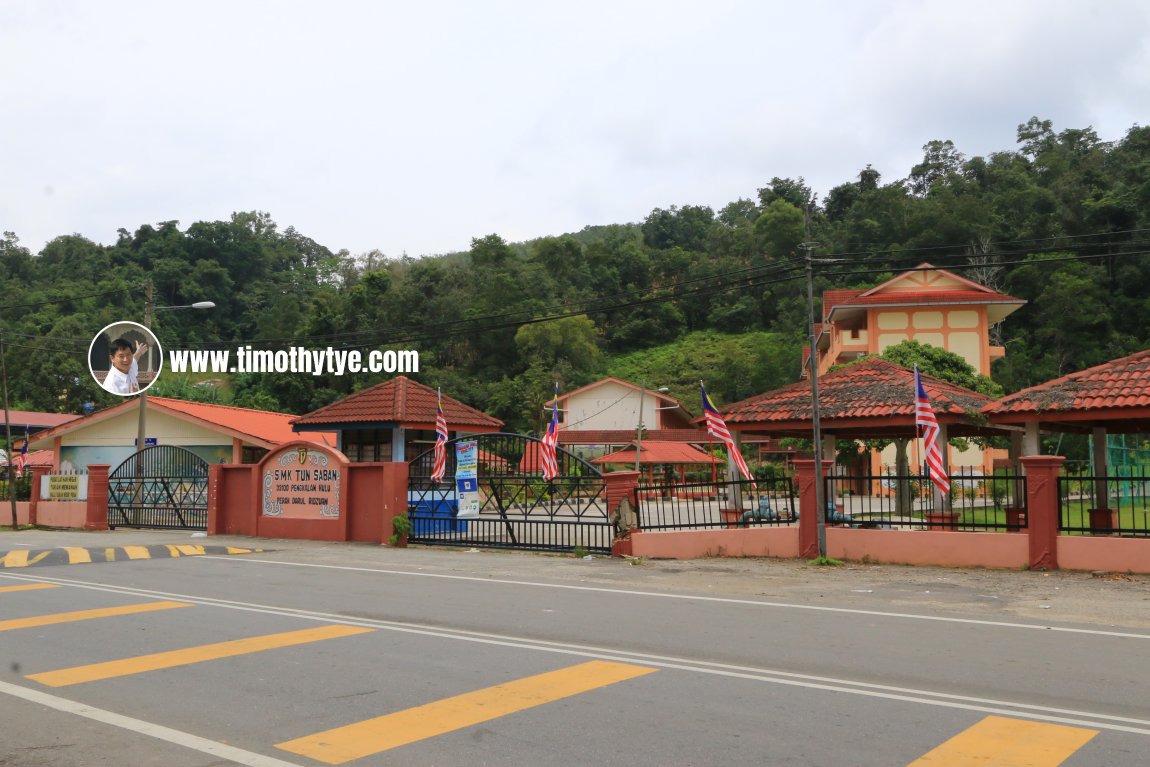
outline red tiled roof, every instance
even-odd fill
[[[840,306],[897,305],[910,305],[919,306],[935,304],[969,304],[1012,303],[1022,305],[1025,301],[1000,293],[969,290],[955,290],[937,291],[923,290],[921,291],[901,291],[868,295],[860,295],[853,300],[840,302]]]
[[[47,466],[52,466],[54,461],[53,451],[49,450],[35,450],[27,453],[24,464],[26,466],[42,465]],[[7,465],[6,456],[3,456],[3,451],[0,451],[0,466]],[[20,453],[18,449],[14,449],[13,454],[16,460],[18,466],[19,462]]]
[[[876,357],[872,357],[819,377],[820,424],[827,433],[842,433],[848,430],[880,436],[884,433],[914,431],[914,371]],[[729,405],[722,412],[728,426],[771,433],[809,432],[813,415],[810,381],[802,381]],[[991,401],[989,397],[923,374],[923,383],[939,421],[952,427],[951,435],[979,431],[971,415]]]
[[[1129,421],[1150,418],[1150,350],[1145,350],[1008,395],[982,409],[993,421],[1004,423],[1074,421]]]
[[[147,403],[148,409],[167,413],[179,418],[269,449],[290,441],[301,440],[332,446],[336,444],[334,433],[317,432],[307,435],[295,434],[291,428],[292,414],[280,413],[161,397],[149,397]],[[49,430],[30,435],[31,444],[50,444],[55,437],[83,428],[119,415],[125,411],[138,411],[138,401],[134,398],[79,419],[73,420]]]
[[[823,301],[823,316],[830,320],[836,309],[849,310],[859,310],[869,306],[908,306],[919,307],[935,305],[1000,305],[995,322],[1027,302],[1023,300],[1004,294],[928,263],[922,263],[915,269],[899,275],[875,287],[862,291],[843,290],[825,291]],[[923,284],[922,275],[929,272],[945,276],[948,289],[933,289]]]
[[[14,439],[18,436],[22,437],[24,426],[43,429],[52,428],[82,417],[74,414],[64,414],[34,411],[8,410],[8,419],[12,429]],[[18,429],[20,433],[16,434]]]
[[[644,440],[640,448],[640,464],[698,464],[719,463],[718,459],[687,444]],[[636,449],[632,447],[611,453],[592,460],[592,464],[618,464],[635,465]]]
[[[342,424],[390,423],[409,428],[433,430],[436,418],[437,402],[437,391],[402,375],[348,396],[343,399],[299,417],[292,422],[295,427],[317,427],[335,428]],[[496,432],[503,426],[503,422],[444,394],[442,398],[444,412],[450,431],[462,430],[470,432]]]
[[[558,443],[566,445],[605,445],[626,444],[634,440],[636,432],[634,428],[627,430],[559,430],[558,435]],[[685,429],[644,429],[645,437],[656,441],[688,443],[703,443],[709,438],[704,430],[695,428]]]
[[[294,432],[291,427],[295,415],[289,414],[151,396],[148,401],[149,408],[154,406],[184,414],[214,427],[222,427],[272,445],[301,440],[334,446],[336,442],[334,433],[315,432],[305,435]]]
[[[823,317],[827,316],[833,307],[845,303],[850,303],[853,299],[862,294],[865,290],[857,289],[852,290],[830,290],[824,291],[822,301]],[[816,336],[820,326],[816,325]]]

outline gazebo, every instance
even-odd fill
[[[1021,390],[985,406],[982,410],[991,423],[1025,428],[1021,452],[1028,455],[1041,454],[1040,432],[1090,433],[1093,437],[1094,481],[1095,499],[1103,499],[1097,511],[1110,515],[1106,505],[1109,496],[1106,439],[1108,433],[1150,433],[1150,350],[1143,351]],[[1092,523],[1092,527],[1110,527],[1114,525]]]
[[[872,357],[819,376],[820,426],[824,436],[823,457],[833,457],[833,445],[836,438],[864,439],[912,437],[916,435],[914,371],[878,357]],[[777,436],[808,436],[812,433],[813,411],[810,381],[801,381],[729,405],[721,410],[728,427],[739,432],[755,432]],[[989,396],[922,374],[923,385],[943,432],[942,437],[999,435],[1006,430],[987,425],[978,412],[993,401]]]
[[[820,452],[824,460],[834,460],[836,439],[889,439],[896,442],[896,476],[907,476],[906,447],[916,436],[914,371],[878,357],[870,357],[818,377],[822,443]],[[756,433],[777,436],[811,437],[814,416],[810,381],[802,381],[728,405],[721,411],[728,427],[737,434]],[[922,382],[941,428],[941,440],[959,436],[991,436],[1003,433],[1011,428],[989,426],[979,411],[993,400],[988,396],[927,375],[922,375]],[[878,478],[872,477],[870,483],[865,479],[850,480],[849,487],[855,493],[872,494]]]
[[[714,466],[720,462],[715,457],[692,446],[684,443],[653,440],[644,440],[639,449],[638,464],[642,472],[645,468],[647,481],[654,485],[654,466],[666,466],[669,474],[677,467],[679,471],[679,482],[686,485],[686,466]],[[632,469],[636,464],[636,448],[633,442],[632,446],[594,459],[590,463],[600,466],[621,465]],[[667,480],[673,479],[668,475]]]

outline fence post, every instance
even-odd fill
[[[815,477],[815,459],[796,459],[794,461],[799,497],[799,558],[816,558],[820,555],[818,537],[818,508]],[[833,461],[822,460],[823,477],[829,476],[829,472],[833,465]]]
[[[85,529],[92,530],[108,530],[109,464],[92,464],[87,467],[88,471],[88,494],[85,524]]]
[[[206,531],[209,536],[220,535],[223,528],[222,510],[226,510],[227,506],[221,502],[221,495],[223,464],[208,464],[207,504],[207,527]]]
[[[1036,570],[1050,570],[1058,568],[1057,547],[1059,533],[1060,509],[1058,486],[1059,471],[1066,458],[1059,456],[1036,456],[1020,457],[1026,473],[1028,531],[1029,541],[1029,568]]]
[[[640,472],[634,471],[604,472],[603,477],[605,488],[608,520],[614,521],[620,505],[624,499],[628,499],[633,504],[637,502],[635,491],[637,487],[641,476]],[[630,555],[630,541],[625,538],[619,538],[612,541],[612,554],[617,556]],[[623,533],[627,536],[631,531],[639,528],[630,528]]]
[[[40,492],[41,478],[47,474],[52,470],[49,466],[38,465],[31,467],[32,480],[32,486],[30,491],[28,524],[34,526],[37,524],[37,511],[40,498]]]

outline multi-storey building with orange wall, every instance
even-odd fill
[[[1004,356],[1005,348],[990,343],[991,328],[1023,305],[1025,301],[996,291],[946,270],[924,263],[873,288],[862,290],[834,290],[823,293],[823,321],[817,329],[816,349],[819,373],[825,373],[832,367],[868,354],[879,354],[887,348],[907,340],[913,340],[950,351],[965,359],[977,372],[989,376],[992,362]],[[950,465],[980,468],[989,473],[992,467],[992,457],[973,447],[966,451],[950,450]]]

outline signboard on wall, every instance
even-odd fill
[[[263,475],[261,479],[261,512],[262,516],[294,519],[338,519],[340,515],[340,494],[345,472],[343,465],[319,446],[293,445],[267,457],[263,463]]]
[[[40,477],[40,498],[46,500],[57,500],[72,501],[87,500],[88,491],[88,476],[84,474],[49,474]]]
[[[478,444],[476,440],[468,440],[456,442],[456,490],[458,507],[457,518],[475,518],[479,516],[481,502],[478,490],[477,470],[478,466]]]

